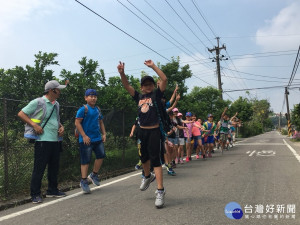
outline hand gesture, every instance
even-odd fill
[[[180,94],[177,94],[176,97],[176,101],[179,101],[180,99]]]
[[[145,60],[144,64],[149,67],[152,68],[154,66],[154,62],[151,60]]]
[[[118,71],[120,74],[124,74],[125,67],[125,63],[123,61],[123,64],[120,60],[118,67],[117,65]]]

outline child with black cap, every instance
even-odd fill
[[[98,174],[104,159],[106,155],[105,152],[103,143],[106,141],[106,134],[105,127],[103,121],[103,116],[101,112],[99,107],[96,106],[97,96],[96,90],[92,89],[88,89],[85,93],[85,100],[87,104],[81,107],[77,112],[75,123],[77,129],[79,133],[80,154],[81,168],[81,172],[82,178],[80,182],[80,185],[84,193],[90,193],[90,189],[88,183],[88,178],[94,185],[99,186],[100,184]],[[88,169],[91,158],[92,151],[94,151],[96,158],[94,164],[93,170],[88,176]]]
[[[155,104],[152,99],[157,102],[160,102],[167,85],[167,76],[154,64],[152,60],[148,60],[143,63],[154,70],[160,78],[160,84],[155,90],[155,82],[152,76],[144,76],[141,80],[141,89],[142,95],[138,92],[130,85],[124,72],[125,64],[120,62],[117,68],[120,74],[122,82],[125,88],[137,103],[138,105],[138,114],[140,122],[140,134],[141,145],[140,158],[142,162],[145,176],[142,180],[140,188],[141,191],[145,191],[149,187],[150,183],[156,179],[157,186],[155,206],[159,208],[163,207],[164,203],[165,190],[163,184],[163,179],[161,153],[161,133],[159,125],[160,121]],[[155,174],[150,173],[150,162],[154,169]]]

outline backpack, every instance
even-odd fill
[[[167,136],[167,134],[173,127],[173,125],[168,114],[167,113],[166,108],[161,101],[157,102],[156,99],[156,92],[153,92],[151,96],[152,101],[156,109],[157,114],[159,119],[160,127],[160,129],[162,133],[164,140]]]
[[[79,138],[79,134],[80,134],[77,128],[75,128],[74,132],[75,138],[79,139],[77,138]],[[85,109],[84,113],[84,117],[87,115],[88,109],[87,105],[85,104],[83,105]],[[102,115],[101,112],[100,108],[97,106],[96,105],[97,109],[98,107],[99,115]]]

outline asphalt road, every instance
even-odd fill
[[[80,189],[67,192],[68,196],[59,200],[47,199],[41,204],[37,205],[30,203],[0,212],[0,224],[31,224],[123,224],[231,224],[300,224],[300,147],[294,146],[287,140],[292,145],[292,149],[288,148],[284,141],[284,137],[275,131],[244,140],[228,151],[225,151],[223,155],[217,150],[211,159],[204,160],[194,158],[191,162],[180,165],[175,169],[177,177],[168,176],[164,169],[164,184],[167,192],[165,207],[157,210],[154,205],[156,186],[154,182],[145,192],[139,191],[140,179],[140,172],[135,172],[101,182],[100,188],[92,189],[92,193],[87,195],[82,194]],[[230,202],[235,202],[239,204],[244,216],[238,220],[228,218],[225,214],[225,207],[228,213],[232,209]]]

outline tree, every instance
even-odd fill
[[[300,129],[300,104],[296,104],[295,106],[294,104],[294,109],[292,110],[291,117],[291,122],[294,126],[295,125],[297,131],[299,131]]]
[[[244,98],[240,96],[237,100],[232,103],[229,109],[229,113],[233,115],[236,112],[238,112],[238,116],[237,117],[241,120],[245,122],[251,120],[253,114],[253,110],[251,101],[246,98]]]
[[[205,120],[206,119],[208,114],[211,113],[215,116],[216,119],[219,119],[225,107],[228,107],[230,103],[229,99],[227,101],[220,98],[220,91],[212,87],[208,87],[202,88],[198,87],[194,87],[192,91],[187,95],[185,96],[183,100],[178,103],[178,107],[180,108],[180,111],[187,112],[189,111],[194,113],[199,117]]]
[[[49,65],[59,65],[55,59],[58,54],[56,53],[44,53],[40,52],[35,55],[35,66],[33,67],[28,65],[27,64],[25,68],[18,66],[12,69],[9,69],[5,71],[2,69],[0,72],[1,75],[0,80],[0,96],[5,98],[29,101],[33,99],[42,95],[44,91],[44,87],[47,81],[55,79],[53,75],[54,71],[46,69]]]

